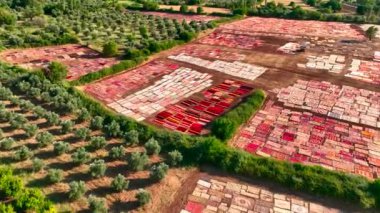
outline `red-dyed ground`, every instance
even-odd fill
[[[0,58],[5,61],[12,64],[19,65],[25,68],[31,69],[47,67],[48,63],[53,61],[57,61],[67,66],[68,72],[67,80],[74,80],[88,73],[95,72],[99,70],[104,68],[109,67],[117,63],[117,60],[114,58],[102,58],[99,53],[89,48],[79,45],[68,44],[70,45],[53,46],[49,47],[36,48],[22,49],[17,49],[9,50],[5,51],[0,54]]]
[[[177,64],[170,62],[162,60],[155,60],[133,70],[116,75],[110,77],[94,83],[89,84],[85,86],[85,92],[86,92],[102,102],[109,104],[120,99],[132,91],[140,88],[147,84],[152,80],[163,75],[170,73],[179,67]]]
[[[165,110],[157,114],[153,121],[155,123],[176,131],[199,135],[202,134],[204,127],[214,119],[224,113],[238,101],[243,96],[251,92],[253,88],[250,86],[238,81],[227,80],[223,83],[207,90],[202,93],[202,98],[190,98],[178,104],[170,106]]]

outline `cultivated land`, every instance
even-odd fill
[[[264,89],[268,96],[265,104],[247,123],[242,125],[227,145],[259,156],[308,165],[317,165],[330,169],[375,179],[380,177],[380,63],[373,59],[380,44],[376,39],[371,42],[366,39],[360,26],[333,22],[299,21],[254,17],[222,25],[213,31],[190,43],[154,55],[151,60],[137,67],[76,87],[113,112],[159,128],[191,135],[210,135],[213,121],[238,107],[256,89]],[[244,177],[233,178],[209,168],[202,172],[195,169],[170,168],[166,177],[160,182],[151,181],[147,168],[167,160],[167,154],[149,156],[144,169],[137,171],[131,170],[131,163],[127,158],[113,159],[108,154],[114,147],[121,147],[128,157],[134,152],[144,152],[144,147],[122,139],[121,135],[109,135],[113,126],[109,123],[102,128],[91,128],[92,117],[80,117],[87,110],[63,112],[56,106],[54,96],[58,88],[38,88],[40,84],[29,85],[22,81],[14,85],[4,84],[3,88],[12,88],[12,94],[2,99],[4,115],[0,125],[5,138],[11,137],[18,141],[8,149],[3,149],[0,153],[1,160],[23,174],[28,186],[41,188],[46,195],[63,210],[82,211],[89,207],[84,199],[70,201],[67,197],[70,181],[83,180],[87,188],[87,195],[93,194],[105,198],[110,212],[132,211],[149,212],[157,209],[161,212],[204,212],[211,211],[268,212],[272,210],[282,212],[327,212],[352,211],[353,207],[336,202],[323,200],[303,194],[295,194],[278,186],[271,186],[264,182],[247,181]],[[97,52],[79,45],[67,45],[54,47],[4,51],[0,54],[3,61],[29,68],[45,67],[51,61],[59,61],[68,66],[68,81],[117,63],[115,58],[101,58]],[[36,172],[25,172],[31,169],[31,156],[21,161],[14,160],[15,151],[26,145],[36,158],[42,159],[46,168],[63,169],[63,179],[58,183],[46,182],[47,169]],[[118,173],[130,180],[129,188],[121,192],[112,191],[109,184]],[[93,177],[88,173],[90,165],[96,159],[102,159],[108,167],[103,177]],[[144,188],[152,194],[152,201],[139,209],[135,195],[139,188]],[[27,136],[26,131],[8,120],[15,117],[22,122],[39,127],[33,136]],[[72,155],[82,147],[87,150],[88,159],[82,164],[74,163]],[[64,141],[70,143],[67,152],[58,156],[54,150],[53,141]],[[130,14],[148,23],[161,24],[162,18]],[[96,136],[106,139],[106,143],[97,148],[89,146]],[[53,138],[45,143],[35,137],[44,132],[50,132]],[[79,30],[77,34],[85,41],[97,40]],[[74,122],[70,130],[63,131],[63,120]],[[29,102],[43,109],[26,106]],[[57,113],[55,121],[51,117],[51,112]],[[105,35],[101,35],[100,43],[104,42]],[[84,127],[89,132],[83,137]],[[103,26],[112,20],[108,22],[91,27]],[[128,19],[128,14],[119,19]],[[67,21],[73,17],[63,17]],[[165,36],[171,37],[167,30]],[[174,27],[176,22],[170,21]]]

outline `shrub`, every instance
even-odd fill
[[[120,160],[124,158],[125,156],[125,150],[123,146],[118,146],[120,147],[113,147],[109,152],[109,156],[113,159],[118,159]]]
[[[148,155],[159,154],[161,150],[161,146],[159,145],[158,141],[153,138],[151,138],[151,140],[150,138],[146,144],[145,143],[145,148],[147,151],[147,153]]]
[[[121,133],[120,126],[114,119],[111,123],[105,126],[105,134],[106,134],[111,137],[116,137],[120,136]]]
[[[91,158],[89,154],[85,149],[86,148],[81,147],[77,149],[71,156],[73,162],[80,165],[85,163],[89,162],[89,161]]]
[[[72,131],[74,124],[71,120],[65,120],[61,122],[61,132],[64,134],[66,134]]]
[[[77,117],[79,122],[82,122],[88,120],[91,116],[87,109],[83,108],[79,110],[78,109],[77,115],[78,113],[78,117]]]
[[[113,57],[117,55],[118,53],[118,48],[117,44],[113,41],[110,41],[106,43],[103,46],[103,48],[102,52],[105,57]]]
[[[35,172],[41,171],[45,166],[45,165],[44,161],[38,158],[34,158],[32,161],[32,170]]]
[[[179,34],[179,38],[184,41],[187,42],[191,41],[196,35],[196,34],[191,32],[185,31],[184,31]]]
[[[145,152],[139,153],[141,152],[134,152],[136,153],[132,153],[130,157],[129,162],[128,162],[131,169],[135,171],[139,171],[143,170],[148,163],[149,161],[149,159]]]
[[[57,155],[61,155],[68,152],[70,149],[70,144],[66,142],[59,141],[54,143],[53,142],[54,147],[54,151]]]
[[[10,125],[11,127],[16,129],[17,127],[17,129],[22,127],[27,121],[27,119],[23,116],[18,114],[14,114],[11,119],[10,121]]]
[[[150,171],[150,178],[155,181],[159,181],[163,179],[166,175],[168,171],[169,167],[164,163],[160,163],[157,167],[156,165],[152,166],[152,167]]]
[[[62,181],[63,179],[63,170],[59,169],[49,169],[48,172],[47,177],[46,175],[47,180],[51,183],[58,183]]]
[[[197,9],[197,14],[202,14],[204,11],[202,6],[198,6]]]
[[[96,178],[104,176],[105,172],[107,168],[106,164],[105,164],[104,160],[100,159],[96,160],[94,160],[94,162],[90,164],[89,171],[92,177],[96,177]]]
[[[21,161],[31,158],[33,155],[32,151],[27,147],[25,146],[20,147],[19,149],[15,151],[14,156],[15,160],[20,161]]]
[[[13,176],[14,175],[7,175],[1,178],[0,187],[0,196],[2,199],[3,200],[6,198],[12,197],[16,197],[20,194],[22,193],[23,185],[21,179]]]
[[[135,197],[138,201],[140,205],[141,206],[145,205],[150,202],[151,198],[151,196],[149,192],[143,189],[139,189],[139,190],[136,195]]]
[[[0,203],[0,212],[3,213],[16,213],[16,212],[11,204],[8,204]]]
[[[98,130],[103,128],[103,126],[104,118],[100,116],[96,116],[91,119],[90,128],[93,130]]]
[[[183,13],[187,13],[188,11],[188,6],[186,4],[182,4],[180,7],[180,12]]]
[[[38,129],[37,125],[33,124],[27,124],[29,125],[25,125],[23,128],[24,132],[25,130],[25,135],[30,138],[31,137],[35,136],[37,133]]]
[[[90,130],[87,128],[80,128],[75,131],[75,136],[80,139],[82,140],[86,140],[88,138],[90,134]]]
[[[52,112],[47,112],[43,117],[46,119],[47,123],[51,125],[55,125],[59,124],[60,120],[60,116],[56,113]]]
[[[45,72],[47,78],[53,82],[57,82],[63,80],[67,77],[67,73],[68,73],[66,66],[58,62],[51,62]]]
[[[127,180],[126,179],[122,174],[118,174],[113,180],[111,184],[111,186],[115,191],[120,192],[128,188],[129,186],[129,181]]]
[[[25,189],[24,187],[23,193],[20,194],[17,198],[15,203],[15,207],[18,211],[19,212],[56,212],[52,204],[45,198],[44,194],[40,190],[36,189]]]
[[[106,146],[107,143],[105,138],[101,136],[93,136],[95,137],[91,137],[90,142],[90,147],[94,149],[100,149]]]
[[[183,158],[182,153],[177,150],[175,150],[168,153],[168,161],[169,165],[173,166],[177,166],[182,162]]]
[[[108,211],[106,204],[106,202],[104,198],[99,198],[95,196],[91,195],[90,194],[88,201],[89,205],[89,209],[94,213],[107,213]]]
[[[44,147],[50,144],[54,141],[54,137],[51,133],[47,132],[41,132],[37,134],[36,139],[38,143],[38,144],[40,147]]]
[[[3,138],[5,139],[0,140],[0,148],[3,150],[11,150],[15,142],[15,140],[13,138],[9,137],[7,138]]]
[[[135,145],[139,144],[139,134],[137,130],[132,130],[128,132],[127,132],[125,136],[125,140],[127,144]]]
[[[85,183],[86,182],[80,181],[72,181],[71,183],[70,181],[69,187],[70,187],[68,195],[69,199],[73,200],[77,200],[83,196],[87,190]]]
[[[0,25],[12,25],[16,23],[16,19],[17,19],[15,14],[5,8],[0,8]]]

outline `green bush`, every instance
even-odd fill
[[[181,153],[181,152],[177,151],[179,150],[175,150],[168,153],[168,161],[169,165],[173,166],[177,166],[181,164],[180,163],[183,161],[183,157]]]
[[[107,167],[104,161],[105,160],[99,159],[98,160],[94,160],[89,166],[89,172],[91,175],[91,176],[96,178],[104,176],[104,175],[106,171]]]
[[[109,155],[112,159],[116,159],[120,160],[124,158],[125,156],[125,150],[123,146],[118,146],[120,147],[114,147],[109,151]]]
[[[156,155],[160,153],[161,149],[161,147],[158,142],[158,141],[153,138],[151,138],[151,140],[150,138],[146,144],[145,142],[145,149],[147,150],[147,154],[150,155],[156,154]]]
[[[68,195],[69,199],[73,200],[77,200],[82,197],[86,193],[87,189],[85,183],[86,182],[80,181],[73,181],[69,183],[69,187],[70,187]]]
[[[128,162],[129,167],[133,170],[136,171],[142,171],[148,163],[149,161],[149,159],[145,152],[139,153],[141,152],[135,152],[133,153],[132,153]]]
[[[33,172],[37,172],[42,170],[45,166],[45,165],[44,161],[38,158],[34,158],[32,161],[32,168]]]
[[[0,203],[0,212],[3,213],[16,213],[12,205],[8,204]]]
[[[85,163],[89,162],[91,158],[89,153],[86,151],[84,147],[81,147],[77,149],[71,156],[73,162],[80,165]]]
[[[164,163],[159,163],[161,164],[152,166],[151,170],[150,171],[150,178],[154,181],[159,181],[163,179],[166,175],[168,171],[169,167],[169,166]]]
[[[61,155],[65,153],[69,152],[70,148],[70,144],[66,142],[59,141],[54,143],[53,142],[54,147],[54,151],[57,155]]]
[[[66,120],[62,121],[60,125],[61,125],[61,132],[64,134],[66,134],[72,131],[74,124],[71,120]]]
[[[260,90],[256,90],[254,93],[247,97],[245,101],[224,115],[219,117],[212,122],[212,126],[211,130],[212,134],[223,141],[230,139],[235,133],[239,126],[248,121],[256,111],[260,109],[265,100],[266,95],[264,91]]]
[[[46,179],[51,183],[58,183],[62,181],[63,179],[63,170],[59,169],[49,169],[47,174]]]
[[[44,147],[49,145],[53,143],[54,139],[54,136],[49,132],[41,132],[37,134],[36,139],[38,143],[38,144],[40,147]]]
[[[58,62],[51,62],[45,72],[47,78],[53,82],[57,82],[66,79],[67,75],[68,72],[66,66]]]
[[[11,150],[14,144],[15,144],[15,140],[13,138],[9,137],[8,138],[4,138],[1,140],[0,141],[0,148],[3,150]]]
[[[91,119],[90,126],[91,129],[94,130],[98,130],[103,128],[103,126],[104,118],[100,116],[95,116],[95,117]]]
[[[128,132],[125,135],[125,139],[126,143],[131,145],[135,145],[139,144],[139,135],[138,131],[134,130],[132,130]]]
[[[33,124],[27,124],[29,125],[25,125],[23,128],[24,132],[25,130],[25,135],[30,138],[31,137],[35,136],[37,133],[38,129],[37,125]]]
[[[91,132],[89,129],[84,127],[85,128],[80,128],[76,130],[75,131],[75,136],[80,139],[83,140],[87,140]]]
[[[149,192],[143,189],[139,189],[139,190],[136,195],[137,196],[135,196],[138,201],[141,207],[142,206],[143,206],[150,202],[151,198],[151,196]]]
[[[13,25],[15,24],[17,19],[16,15],[11,12],[5,8],[0,8],[0,25]]]
[[[113,41],[108,41],[110,42],[105,43],[103,46],[102,52],[105,57],[113,57],[117,55],[118,53],[118,48],[117,44]]]
[[[13,153],[15,154],[13,155],[15,160],[19,161],[23,161],[28,159],[32,157],[33,156],[33,152],[27,147],[25,146],[23,146],[21,147]]]
[[[91,137],[90,142],[90,147],[97,150],[98,149],[100,149],[106,146],[107,144],[107,142],[105,138],[101,136],[93,136],[95,137]]]
[[[107,213],[108,211],[105,199],[103,198],[99,198],[93,195],[90,195],[88,199],[89,207],[90,211],[93,213]]]
[[[127,180],[126,179],[122,174],[118,174],[113,180],[111,184],[111,186],[115,191],[120,192],[124,190],[128,189],[129,185],[129,181]]]

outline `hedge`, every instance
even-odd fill
[[[211,127],[211,133],[218,138],[223,141],[225,141],[232,138],[236,131],[242,124],[247,122],[257,110],[259,110],[265,101],[266,95],[264,91],[259,89],[260,90],[255,90],[253,94],[249,95],[242,103],[222,116],[219,117],[212,122]]]

